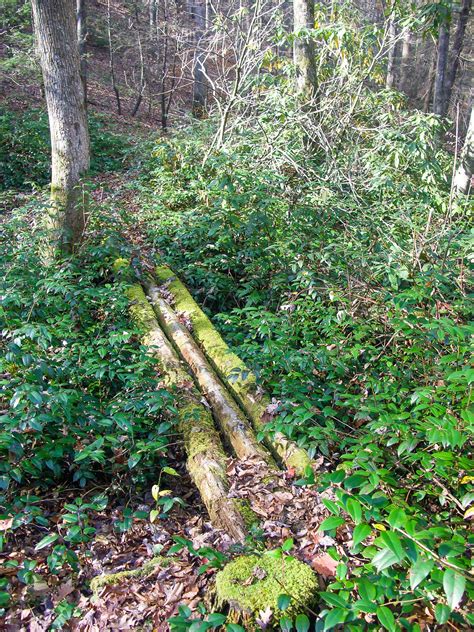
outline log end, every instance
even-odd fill
[[[271,610],[275,623],[284,615],[291,617],[303,612],[314,604],[318,589],[317,577],[308,565],[291,557],[277,559],[266,555],[260,556],[252,555],[242,556],[229,563],[216,577],[216,596],[219,609],[226,605],[229,609],[229,615],[232,620],[245,624],[245,629],[251,630],[256,628],[255,620],[261,612]],[[290,605],[283,612],[278,607],[278,596],[285,594],[291,597]]]

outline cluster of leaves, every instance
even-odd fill
[[[0,190],[16,189],[23,190],[47,184],[50,180],[50,138],[47,114],[42,110],[36,109],[19,113],[6,109],[0,115]],[[130,144],[127,138],[115,131],[104,116],[97,114],[90,114],[89,121],[92,159],[91,164],[91,174],[121,170],[130,150]]]
[[[108,227],[111,218],[94,214],[91,220],[92,235],[80,255],[48,265],[41,259],[42,235],[34,228],[44,210],[36,201],[22,209],[2,224],[1,282],[0,427],[0,548],[6,545],[17,529],[25,529],[28,525],[46,536],[38,544],[39,550],[58,541],[58,531],[42,501],[43,494],[67,484],[79,490],[93,485],[108,489],[112,495],[131,487],[149,486],[159,465],[165,466],[175,412],[172,393],[156,387],[156,364],[141,345],[138,331],[129,320],[125,281],[114,278],[111,269],[117,254],[127,255],[125,248]],[[96,531],[87,516],[105,509],[108,499],[102,496],[86,502],[81,497],[65,506],[60,527],[62,542],[74,547],[90,540]],[[75,565],[71,552],[58,542],[48,561],[51,571],[63,560]],[[19,568],[28,582],[35,578],[24,573],[35,570],[23,566]]]
[[[273,427],[327,458],[333,471],[320,484],[336,488],[337,500],[328,507],[334,515],[324,527],[334,535],[343,524],[354,524],[353,544],[346,557],[331,551],[340,561],[337,579],[323,596],[328,607],[322,611],[324,630],[343,622],[347,629],[381,625],[390,630],[414,629],[425,616],[441,625],[448,620],[473,624],[465,595],[472,596],[469,521],[474,500],[472,445],[473,418],[470,403],[473,373],[470,367],[469,285],[466,276],[471,231],[465,203],[451,199],[447,178],[449,160],[439,147],[440,123],[435,117],[394,109],[390,94],[382,126],[357,147],[357,155],[365,158],[353,165],[352,183],[340,179],[332,157],[312,165],[306,156],[301,156],[302,173],[291,163],[265,159],[266,136],[244,129],[231,148],[201,160],[211,124],[194,127],[185,137],[157,145],[148,165],[148,184],[157,195],[143,204],[151,237],[220,325],[221,330],[281,404]],[[339,165],[344,172],[353,146],[339,156]],[[365,112],[369,117],[376,97],[369,97]]]

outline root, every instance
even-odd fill
[[[165,568],[170,565],[170,559],[162,556],[156,556],[151,559],[138,568],[127,571],[121,571],[116,573],[104,574],[99,575],[93,578],[90,583],[90,587],[95,596],[97,597],[103,587],[111,585],[116,585],[133,578],[145,578],[153,573],[158,567]]]

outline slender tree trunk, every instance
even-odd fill
[[[160,97],[161,111],[161,125],[163,130],[167,130],[168,116],[166,92],[166,83],[168,68],[168,52],[169,46],[168,23],[168,11],[167,0],[164,0],[163,5],[163,15],[164,25],[163,42],[162,55],[161,78],[161,93]]]
[[[409,84],[408,79],[410,71],[411,53],[411,48],[412,34],[408,28],[404,35],[403,39],[401,57],[400,73],[399,86],[399,90],[404,92],[405,94],[409,94]]]
[[[207,83],[206,85],[205,61],[206,55],[202,48],[202,39],[204,34],[206,23],[206,10],[205,3],[201,2],[195,2],[193,8],[193,14],[195,26],[195,33],[196,47],[193,68],[193,94],[192,107],[193,115],[198,118],[202,117],[206,109]]]
[[[434,90],[434,98],[433,109],[434,113],[441,116],[445,116],[446,112],[446,74],[449,50],[449,25],[445,20],[439,27],[437,63]]]
[[[87,60],[86,53],[87,31],[87,23],[86,0],[76,0],[76,11],[77,35],[79,47],[80,59],[81,76],[84,92],[84,100],[87,108]]]
[[[445,92],[446,106],[448,108],[454,84],[459,66],[460,58],[464,43],[465,33],[472,5],[472,0],[462,0],[461,8],[452,46],[452,58],[451,65],[448,72],[447,71]]]
[[[122,112],[120,95],[117,84],[116,84],[114,56],[112,39],[111,22],[111,9],[110,0],[108,0],[107,7],[107,29],[108,33],[109,53],[109,65],[111,74],[111,78],[112,86],[115,96],[117,105],[117,111],[120,116]]]
[[[465,194],[472,193],[473,189],[474,159],[474,107],[471,108],[470,120],[461,156],[460,164],[456,173],[454,180],[454,187],[457,192]]]
[[[317,89],[317,76],[314,40],[305,36],[300,37],[298,33],[305,29],[310,29],[314,28],[314,4],[313,0],[293,0],[294,28],[295,35],[293,51],[293,56],[297,74],[296,79],[296,92],[308,101],[315,96]]]
[[[140,64],[140,82],[139,89],[135,103],[131,113],[131,117],[135,117],[138,112],[143,99],[144,92],[146,87],[145,64],[144,54],[140,30],[138,9],[139,8],[135,7],[135,24],[137,36],[137,44],[139,52]]]
[[[429,112],[432,99],[434,83],[435,79],[436,72],[437,58],[436,51],[437,50],[433,49],[431,62],[430,65],[427,82],[426,83],[426,88],[423,101],[423,112]]]
[[[60,252],[70,253],[81,241],[85,224],[85,196],[80,180],[88,171],[90,160],[89,139],[83,86],[81,81],[79,48],[77,38],[76,19],[74,3],[61,0],[32,0],[32,6],[35,32],[39,57],[43,75],[45,93],[49,119],[52,153],[52,180],[51,187],[52,207],[47,219],[47,226],[53,233],[53,243],[58,245]]]
[[[389,18],[389,23],[388,27],[389,31],[389,48],[387,64],[386,88],[390,89],[394,88],[396,76],[395,77],[396,46],[397,28],[394,14],[392,13]]]

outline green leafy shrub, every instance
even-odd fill
[[[425,607],[439,626],[448,620],[471,626],[470,600],[474,596],[469,551],[473,543],[469,525],[474,500],[471,390],[473,377],[470,361],[472,332],[466,275],[471,233],[466,208],[450,199],[447,177],[449,161],[439,146],[439,122],[431,116],[394,111],[379,131],[356,148],[362,159],[351,171],[358,191],[346,187],[332,164],[306,164],[305,179],[287,165],[262,160],[263,138],[245,128],[230,149],[214,153],[202,164],[203,147],[208,144],[209,124],[195,127],[181,138],[158,144],[148,163],[146,181],[154,195],[144,198],[144,217],[155,244],[213,316],[225,336],[279,402],[279,414],[271,425],[330,461],[332,473],[322,478],[321,488],[332,487],[337,499],[328,503],[332,516],[321,527],[335,537],[337,528],[346,524],[353,535],[342,556],[330,550],[340,561],[336,578],[322,596],[321,630],[343,623],[345,629],[416,629]],[[339,157],[344,170],[353,147]]]
[[[47,184],[50,180],[50,141],[47,115],[41,110],[31,110],[21,113],[5,110],[0,115],[0,190],[17,189],[22,190]],[[115,132],[107,123],[106,118],[97,114],[93,114],[88,117],[91,142],[91,173],[96,174],[109,171],[115,171],[123,168],[131,142],[122,134]]]
[[[68,479],[83,487],[90,481],[131,476],[138,483],[146,481],[154,466],[163,461],[173,420],[173,398],[166,390],[156,388],[156,366],[140,345],[138,332],[128,319],[128,301],[124,294],[125,284],[114,278],[111,272],[113,261],[122,246],[100,223],[93,238],[77,257],[55,265],[45,266],[39,256],[40,249],[28,222],[41,213],[41,207],[31,205],[2,226],[1,289],[2,350],[0,368],[3,408],[0,418],[0,475],[2,500],[23,514],[17,491],[32,485],[43,489]]]

